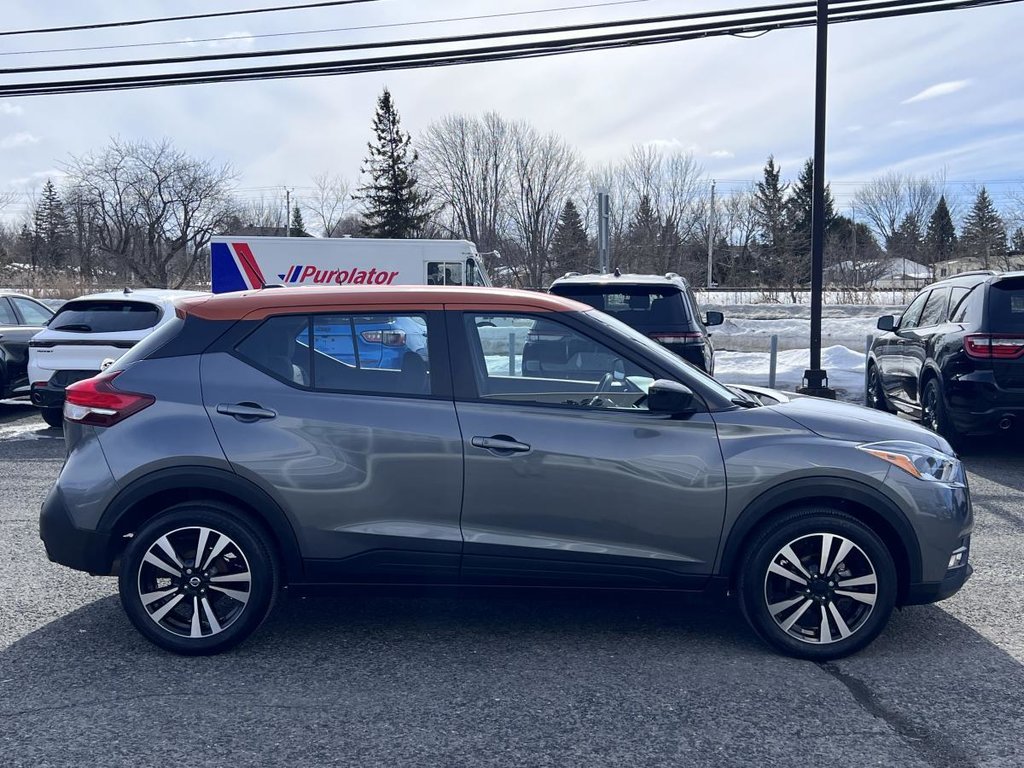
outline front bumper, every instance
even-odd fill
[[[113,558],[113,540],[110,534],[100,531],[80,529],[74,526],[61,493],[55,485],[50,491],[42,506],[40,514],[40,537],[43,541],[48,558],[53,562],[96,575],[111,575]]]
[[[973,568],[968,562],[963,565],[950,571],[942,581],[938,582],[921,583],[910,585],[906,598],[901,604],[905,605],[914,605],[934,603],[946,599],[960,590],[973,573]]]

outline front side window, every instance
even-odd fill
[[[12,297],[11,301],[21,315],[26,325],[41,326],[46,325],[49,321],[53,314],[50,310],[34,301],[28,299],[17,297]]]
[[[427,267],[427,285],[464,285],[464,266],[462,262],[428,262]]]
[[[464,323],[474,361],[475,375],[480,398],[484,400],[563,406],[593,409],[619,409],[646,410],[646,392],[653,380],[652,374],[603,344],[549,317],[530,315],[498,315],[466,313]]]
[[[899,325],[899,330],[905,330],[918,327],[920,318],[927,298],[930,292],[926,291],[916,297],[902,315]]]
[[[352,314],[318,315],[313,317],[313,385],[315,389],[391,394],[430,395],[429,357],[426,316],[421,314],[402,313],[398,314]]]
[[[921,316],[918,327],[929,327],[944,322],[947,312],[949,293],[949,289],[934,289],[930,295]]]

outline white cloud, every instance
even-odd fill
[[[902,104],[909,104],[949,95],[957,92],[969,86],[971,82],[970,80],[957,80],[939,83],[926,88],[908,99],[904,100]]]
[[[728,150],[720,149],[709,152],[710,157],[718,159],[731,159],[735,157],[735,153]]]
[[[27,132],[20,132],[6,136],[0,140],[0,149],[6,150],[38,143],[41,140],[36,136]]]
[[[16,104],[12,104],[9,102],[0,102],[0,114],[5,115],[22,115],[24,111],[23,106]]]

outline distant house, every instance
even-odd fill
[[[861,262],[856,264],[850,261],[844,261],[826,268],[826,282],[847,287],[853,286],[870,289],[915,289],[923,286],[932,279],[932,271],[929,267],[911,260],[898,258],[878,261]]]
[[[935,278],[939,279],[952,276],[966,272],[988,269],[1000,271],[1009,271],[1024,270],[1024,252],[1011,251],[1004,257],[993,259],[986,265],[983,259],[976,257],[962,257],[934,263]]]

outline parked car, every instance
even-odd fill
[[[28,377],[31,384],[31,402],[41,409],[41,416],[51,427],[62,427],[65,388],[70,384],[97,375],[105,361],[117,358],[154,330],[172,319],[174,315],[174,299],[202,295],[195,292],[152,289],[136,290],[126,289],[122,292],[103,293],[84,296],[64,303],[51,318],[46,328],[35,335],[29,343]]]
[[[926,287],[914,298],[901,316],[884,316],[877,323],[883,333],[873,343],[867,362],[866,404],[876,409],[902,412],[920,419],[925,425],[949,439],[1007,430],[1024,420],[1024,273],[975,272],[962,274]]]
[[[586,305],[555,296],[510,290],[412,286],[376,289],[267,290],[178,301],[178,314],[98,376],[69,385],[65,404],[67,459],[41,510],[40,531],[50,560],[94,574],[117,574],[123,608],[140,633],[161,647],[183,654],[211,654],[239,644],[263,622],[281,585],[343,584],[605,588],[737,594],[748,621],[761,637],[781,652],[810,659],[832,659],[861,649],[882,630],[894,606],[938,601],[956,592],[967,578],[972,516],[964,469],[944,438],[905,420],[848,404],[755,391],[756,399],[723,386],[639,332]],[[400,370],[346,361],[299,340],[341,335],[354,344],[355,318],[406,318],[427,326],[428,366],[420,355],[405,355]],[[541,378],[510,365],[492,367],[482,337],[523,326],[561,335],[566,343],[543,350],[543,358],[559,364]],[[587,348],[586,365],[572,365],[580,347]]]
[[[710,311],[702,315],[693,292],[685,279],[672,272],[663,276],[622,274],[617,270],[610,274],[587,274],[570,273],[553,282],[549,289],[549,293],[574,299],[609,314],[645,334],[699,368],[714,374],[714,347],[707,327],[721,324],[724,318],[721,312]]]
[[[27,370],[29,341],[51,318],[54,312],[39,301],[17,293],[0,292],[0,399],[14,397],[28,394],[28,383]]]

